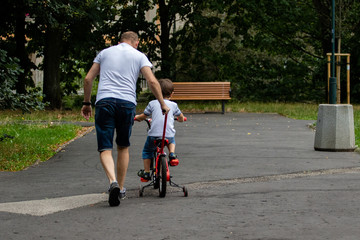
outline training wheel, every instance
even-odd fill
[[[186,187],[185,186],[183,187],[184,197],[188,197],[188,191]]]
[[[144,192],[142,188],[140,186],[139,193],[139,197],[143,197],[143,192]]]

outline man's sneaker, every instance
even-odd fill
[[[110,206],[119,206],[120,202],[119,196],[120,190],[120,188],[117,182],[112,182],[108,191],[109,193],[109,199],[108,201]]]
[[[146,172],[143,170],[139,170],[138,175],[141,179],[141,182],[149,182],[147,181],[151,180],[151,176],[150,172]]]
[[[177,155],[173,153],[170,153],[169,156],[169,165],[172,166],[177,166],[179,164],[179,160],[177,159]]]
[[[120,190],[119,197],[121,199],[125,199],[126,197],[126,189],[127,188],[123,187],[123,190]]]

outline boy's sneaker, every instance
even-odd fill
[[[150,172],[146,172],[143,170],[139,170],[138,175],[141,179],[141,182],[149,182],[147,181],[151,180],[151,176]]]
[[[121,199],[125,199],[126,197],[126,189],[127,188],[123,187],[123,190],[120,190],[119,197]]]
[[[179,163],[179,161],[176,154],[172,153],[170,153],[169,156],[169,165],[172,166],[177,166]]]
[[[120,192],[120,188],[117,182],[112,182],[108,191],[109,193],[109,199],[108,201],[110,206],[119,206],[120,202],[119,196]]]

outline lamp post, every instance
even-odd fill
[[[335,74],[335,0],[332,0],[332,32],[331,30],[332,38],[331,42],[332,44],[331,66],[331,76],[329,80],[329,103],[332,104],[336,104],[337,101],[336,96],[336,90],[337,86]]]

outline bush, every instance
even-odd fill
[[[31,109],[36,110],[43,110],[47,104],[42,102],[43,98],[43,95],[40,88],[30,88],[26,94],[17,94],[15,89],[15,85],[17,81],[18,75],[24,71],[21,68],[18,63],[19,61],[18,59],[7,56],[7,52],[3,50],[0,50],[0,83],[2,87],[0,89],[0,109],[20,109],[24,112],[30,112]]]

